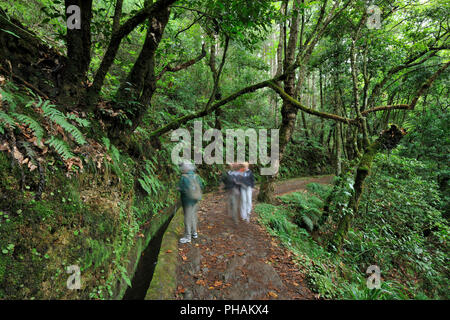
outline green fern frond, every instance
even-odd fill
[[[151,183],[149,182],[147,177],[145,175],[143,178],[139,178],[138,180],[142,188],[150,195],[153,193],[152,186],[151,188]]]
[[[77,122],[78,125],[82,127],[88,127],[90,126],[90,122],[86,119],[84,119],[80,118],[73,114],[68,114],[66,118],[74,121]]]
[[[68,122],[66,118],[62,112],[54,108],[54,105],[49,105],[46,100],[41,107],[43,111],[45,116],[55,123],[61,126],[63,129],[71,134],[77,144],[82,145],[87,143],[82,133],[78,129],[78,128]]]
[[[301,218],[301,219],[306,226],[309,231],[312,231],[314,227],[314,223],[313,222],[308,216],[304,215]]]
[[[9,111],[14,111],[17,107],[16,96],[12,91],[6,90],[1,90],[0,88],[0,94],[2,97],[2,101],[7,103]],[[10,85],[13,83],[9,83]]]
[[[105,137],[102,137],[102,141],[108,151],[110,150],[110,146],[111,144],[109,138]]]
[[[61,157],[65,160],[75,157],[74,155],[70,150],[70,148],[66,142],[52,136],[45,143],[52,147]]]
[[[116,164],[119,165],[121,164],[121,158],[120,151],[113,145],[110,146],[111,156]]]
[[[4,124],[8,124],[11,128],[15,128],[16,126],[14,119],[4,112],[2,111],[0,111],[0,133],[3,134],[4,134],[4,128],[5,128]]]
[[[43,129],[37,121],[30,117],[24,114],[12,113],[12,114],[19,122],[24,123],[29,126],[29,127],[33,132],[37,139],[38,144],[40,142],[44,135],[44,131]]]
[[[145,169],[141,176],[138,180],[143,189],[150,195],[152,194],[156,194],[160,191],[164,189],[164,186],[158,178],[154,173],[154,164],[150,161],[146,160]]]
[[[62,118],[58,118],[54,119],[54,122],[60,125],[63,129],[71,134],[77,144],[82,145],[86,144],[87,142],[85,139],[83,134],[73,125],[69,123],[66,119]]]

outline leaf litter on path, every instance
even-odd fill
[[[318,299],[304,283],[304,275],[294,261],[296,257],[280,245],[278,239],[269,235],[265,228],[258,224],[256,214],[252,212],[250,224],[242,221],[235,226],[227,212],[226,206],[227,200],[223,193],[218,192],[205,195],[200,204],[198,214],[198,228],[199,238],[179,248],[180,262],[177,267],[177,279],[178,285],[175,295],[175,299],[183,299],[186,292],[185,288],[189,288],[189,298],[202,300],[219,299]],[[327,183],[331,182],[331,177],[320,177],[309,179],[290,180],[278,184],[275,189],[277,193],[284,193],[305,188],[306,184],[312,182]],[[197,259],[199,273],[192,271],[194,257]],[[195,250],[200,250],[196,253],[201,257],[196,256]],[[253,196],[256,200],[256,191]]]

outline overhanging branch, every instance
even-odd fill
[[[181,70],[185,69],[195,64],[205,57],[206,55],[205,45],[203,42],[202,46],[202,50],[200,55],[195,58],[181,64],[171,67],[168,63],[161,71],[156,78],[156,80],[158,80],[167,72],[177,72]]]

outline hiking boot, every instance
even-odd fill
[[[192,236],[193,239],[197,239],[198,237],[198,233],[193,233]]]
[[[178,241],[181,241],[179,242],[183,244],[185,243],[189,243],[191,242],[191,238],[189,237],[183,237]]]

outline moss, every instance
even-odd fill
[[[145,300],[164,300],[173,298],[173,295],[176,288],[176,272],[178,256],[177,253],[178,245],[178,241],[182,234],[184,229],[183,216],[181,209],[176,212],[163,238],[160,252],[158,256],[158,263],[156,266],[150,286],[145,297]]]

